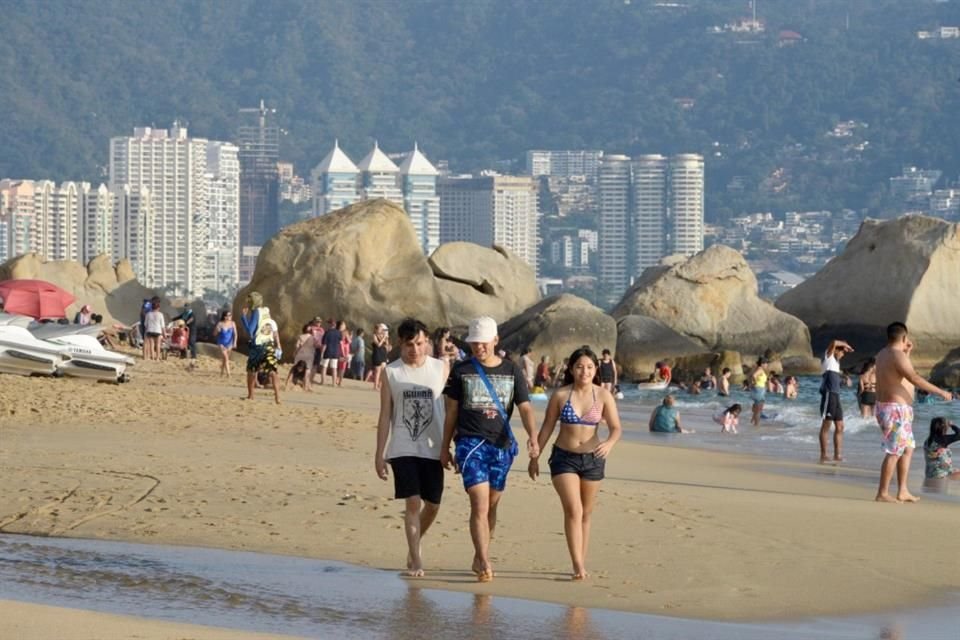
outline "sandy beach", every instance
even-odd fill
[[[392,500],[392,483],[380,482],[373,470],[377,400],[369,386],[347,381],[344,388],[285,392],[279,407],[265,390],[252,402],[242,401],[242,375],[223,381],[213,360],[201,358],[194,369],[181,360],[136,364],[131,383],[115,387],[67,379],[1,377],[0,392],[0,532],[201,546],[331,559],[398,572],[404,560],[401,503]],[[765,620],[867,612],[932,604],[937,595],[956,588],[955,562],[922,561],[918,540],[940,539],[960,526],[958,505],[927,499],[916,505],[881,505],[873,502],[875,476],[807,464],[623,442],[613,451],[595,515],[587,583],[571,583],[559,502],[546,476],[532,483],[519,462],[511,475],[492,549],[498,577],[490,584],[477,585],[468,569],[472,553],[467,525],[468,504],[457,477],[449,473],[440,518],[423,543],[428,577],[417,581],[421,586],[683,617],[723,620]],[[57,620],[82,619],[97,626],[97,638],[127,637],[123,618],[49,607],[38,617],[35,605],[0,602],[0,637],[49,638]],[[141,621],[136,638],[221,638],[214,629],[179,634],[162,623]],[[861,476],[861,482],[840,482],[831,474]],[[230,632],[230,638],[264,637]]]

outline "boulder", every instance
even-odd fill
[[[361,326],[370,331],[381,321],[393,328],[402,319],[412,315],[431,327],[466,325],[473,316],[490,315],[501,322],[519,313],[538,300],[533,270],[501,248],[488,249],[467,243],[454,243],[438,248],[429,259],[424,256],[413,226],[403,209],[385,199],[360,202],[335,212],[285,227],[266,243],[260,251],[252,281],[237,293],[233,307],[237,319],[249,292],[258,290],[279,326],[284,352],[291,353],[303,325],[314,316],[344,318],[350,328]]]
[[[896,321],[906,322],[915,346],[912,357],[917,369],[928,370],[960,343],[960,329],[957,290],[957,278],[960,273],[960,238],[957,224],[928,216],[908,215],[889,221],[865,220],[856,236],[849,241],[843,251],[814,276],[782,295],[776,302],[777,308],[801,318],[810,327],[817,353],[821,352],[833,337],[845,339],[853,345],[857,354],[872,354],[884,346],[886,325]]]
[[[503,322],[537,302],[539,298],[534,269],[505,249],[496,245],[490,248],[466,242],[452,242],[439,246],[428,259],[442,296],[450,323],[457,326],[467,325],[472,318],[483,315],[491,316],[498,322]]]
[[[644,380],[653,372],[655,363],[660,360],[671,359],[679,356],[700,353],[704,348],[699,344],[678,333],[660,321],[646,316],[636,315],[628,315],[617,320],[617,334],[616,359],[622,369],[622,378],[634,380]]]
[[[49,261],[36,254],[25,254],[0,265],[0,281],[11,279],[38,279],[52,283],[73,294],[77,300],[67,309],[67,316],[71,321],[78,310],[85,304],[89,304],[94,312],[103,315],[105,324],[119,323],[130,325],[138,321],[142,300],[157,295],[154,290],[146,288],[135,279],[130,262],[125,259],[113,265],[110,257],[104,254],[96,257],[86,266],[76,261]],[[168,304],[163,310],[167,314],[171,310]]]
[[[710,367],[714,376],[719,378],[724,368],[729,368],[731,372],[730,380],[732,384],[739,384],[744,379],[743,368],[743,360],[739,352],[730,351],[708,352],[678,357],[672,360],[672,379],[679,381],[692,382],[700,379],[705,369]]]
[[[730,247],[715,245],[685,260],[672,262],[646,270],[638,281],[624,296],[612,313],[618,319],[633,315],[642,315],[655,318],[678,333],[698,343],[700,352],[728,350],[744,353],[762,353],[769,348],[785,356],[798,355],[811,356],[809,332],[802,321],[785,313],[759,297],[756,278],[741,255]]]
[[[935,384],[942,387],[955,390],[960,389],[960,347],[950,351],[941,361],[934,365],[930,373],[930,380]]]
[[[502,348],[519,354],[524,348],[530,348],[535,358],[549,356],[554,363],[567,357],[576,349],[585,344],[591,346],[599,356],[603,349],[615,350],[617,342],[617,325],[615,320],[584,299],[567,293],[542,300],[500,326],[499,330]]]

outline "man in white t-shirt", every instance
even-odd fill
[[[393,470],[396,499],[405,499],[405,533],[408,546],[407,575],[418,578],[424,575],[421,553],[421,540],[437,516],[443,492],[443,468],[440,462],[440,448],[445,414],[443,391],[449,372],[448,362],[428,356],[431,349],[427,327],[420,321],[408,317],[398,327],[401,357],[387,366],[381,387],[375,466],[378,475],[383,481],[388,479],[387,462]]]
[[[842,450],[844,425],[844,418],[839,395],[841,384],[841,371],[839,361],[846,353],[854,352],[852,347],[846,341],[835,339],[830,342],[821,364],[822,380],[819,391],[821,396],[820,411],[822,421],[819,435],[820,453],[820,464],[825,464],[832,461],[827,457],[827,447],[831,422],[835,427],[833,439],[834,455],[832,462],[843,462]]]

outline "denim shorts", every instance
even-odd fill
[[[752,389],[751,396],[752,400],[754,404],[762,404],[765,402],[766,390],[765,388],[757,388]]]
[[[456,441],[455,452],[455,458],[460,471],[465,489],[481,483],[489,483],[490,488],[502,492],[505,488],[507,475],[514,459],[510,449],[502,449],[480,437],[461,437]]]
[[[599,481],[604,478],[605,466],[605,459],[595,456],[592,452],[583,454],[570,452],[555,445],[554,444],[549,460],[551,476],[567,473],[574,473],[584,480]]]

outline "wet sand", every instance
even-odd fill
[[[220,381],[215,361],[201,358],[193,369],[184,360],[137,364],[129,385],[110,386],[78,381],[1,376],[0,396],[0,532],[203,546],[330,559],[397,571],[404,561],[401,504],[390,499],[393,486],[376,478],[371,460],[375,443],[376,397],[367,385],[347,381],[345,388],[285,393],[278,408],[265,390],[252,402],[242,401],[242,378]],[[873,503],[874,482],[836,482],[815,463],[777,462],[791,473],[771,473],[769,460],[697,450],[623,442],[613,452],[594,518],[587,584],[571,584],[559,503],[547,477],[532,483],[519,462],[511,474],[492,550],[498,577],[490,584],[476,585],[468,568],[472,553],[467,524],[468,503],[456,476],[449,474],[439,519],[424,541],[427,578],[416,581],[420,586],[595,607],[716,620],[768,620],[877,611],[932,604],[955,585],[955,563],[923,560],[920,541],[945,535],[960,526],[958,505],[928,499],[916,505],[880,505]],[[0,636],[21,624],[30,620],[15,611],[0,617]]]

